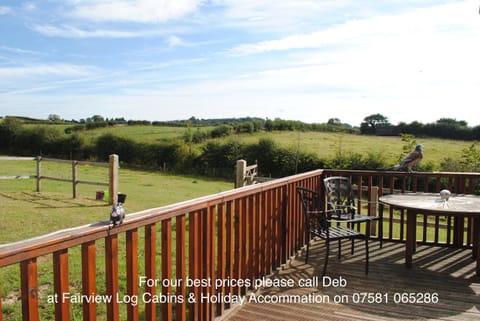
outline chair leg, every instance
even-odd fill
[[[384,247],[383,246],[383,213],[384,205],[382,204],[381,203],[379,207],[379,211],[378,220],[379,220],[378,225],[378,235],[380,242],[380,248]]]
[[[327,267],[330,249],[330,245],[328,240],[326,240],[326,253],[324,265],[323,272],[322,276],[325,276],[326,275],[326,271]]]
[[[380,244],[380,248],[383,248],[383,214],[382,216],[379,220],[379,232]]]
[[[367,235],[365,238],[365,247],[366,257],[365,261],[366,261],[365,269],[365,273],[368,274],[369,270],[369,238]]]
[[[306,265],[308,263],[309,253],[310,239],[308,239],[306,247],[306,251],[305,262]]]

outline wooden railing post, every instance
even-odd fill
[[[38,298],[38,281],[37,266],[37,262],[36,258],[32,258],[21,262],[21,286],[22,308],[22,319],[25,321],[39,321]]]
[[[69,293],[68,263],[68,249],[64,249],[53,253],[53,257],[54,271],[54,284],[55,294],[57,299],[55,303],[55,321],[70,321],[70,301],[68,298],[64,299],[63,297],[64,293]]]
[[[138,255],[138,229],[135,229],[127,231],[126,238],[126,259],[127,289],[127,294],[131,297],[138,297],[139,272]],[[127,304],[127,320],[132,321],[139,321],[139,310],[138,305]]]
[[[107,302],[107,320],[112,321],[119,321],[119,305],[116,301],[116,296],[119,291],[118,268],[118,234],[114,234],[108,236],[105,240],[105,256],[106,288],[106,292],[107,296],[111,298],[111,302]]]
[[[177,280],[182,280],[182,282],[176,286],[176,293],[177,297],[187,298],[186,286],[187,272],[186,270],[187,266],[186,257],[187,259],[186,246],[187,239],[186,236],[186,219],[185,214],[181,216],[177,216],[176,221],[176,276]],[[186,315],[187,299],[182,302],[176,302],[176,321],[186,321]]]
[[[161,259],[162,280],[166,280],[169,284],[162,284],[162,293],[166,298],[170,298],[172,295],[172,286],[170,281],[172,280],[172,243],[171,245],[172,236],[171,219],[167,219],[162,221],[161,232],[161,240],[162,254]],[[173,315],[173,305],[169,299],[161,305],[162,311],[162,320],[168,321],[172,321]]]
[[[156,228],[155,224],[150,224],[145,226],[144,246],[145,258],[145,279],[155,280],[156,278]],[[148,300],[145,304],[145,320],[156,320],[156,304],[152,300]],[[151,298],[156,295],[156,284],[150,284],[145,287],[145,292],[148,293],[148,298]]]
[[[109,204],[112,205],[117,203],[118,195],[118,177],[119,163],[119,159],[118,155],[114,154],[113,154],[109,156]]]
[[[82,245],[82,294],[88,297],[92,297],[96,295],[96,248],[95,241],[91,241],[83,244]],[[96,321],[96,306],[95,302],[91,302],[85,301],[83,304],[83,321]]]

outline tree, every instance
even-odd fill
[[[376,113],[378,114],[373,114],[364,118],[364,121],[361,123],[360,130],[362,134],[375,134],[377,128],[382,127],[388,126],[392,125],[389,122],[387,117],[383,115]]]
[[[441,125],[446,125],[454,127],[467,127],[468,125],[468,123],[467,122],[463,120],[457,121],[456,119],[448,118],[442,118],[438,120],[437,119],[436,124]]]
[[[330,118],[327,123],[327,124],[332,125],[338,125],[338,126],[342,125],[342,124],[339,118]]]
[[[57,122],[61,121],[61,117],[59,115],[55,114],[51,114],[48,116],[48,120],[52,121],[53,122]]]

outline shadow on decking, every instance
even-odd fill
[[[364,252],[359,241],[355,254],[351,255],[346,242],[342,258],[338,260],[335,245],[329,260],[327,275],[333,279],[347,281],[344,287],[327,287],[323,285],[321,275],[323,266],[324,250],[323,241],[314,241],[311,246],[311,256],[308,264],[304,264],[304,256],[300,255],[269,278],[283,278],[295,280],[295,287],[287,288],[265,288],[256,292],[257,297],[277,300],[281,297],[287,299],[312,296],[318,298],[312,303],[293,302],[287,303],[282,302],[268,303],[251,302],[242,306],[235,307],[221,320],[402,320],[480,320],[480,277],[475,276],[475,263],[471,256],[471,251],[452,248],[419,246],[414,257],[414,267],[408,270],[404,265],[404,255],[405,245],[401,243],[385,243],[381,250],[376,241],[370,241],[370,272],[366,276],[364,272]],[[314,276],[319,276],[320,282],[317,287],[298,287],[299,280],[310,279]],[[334,299],[341,299],[339,303],[335,303]],[[320,297],[325,299],[319,302]]]

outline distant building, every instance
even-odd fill
[[[399,136],[401,133],[401,128],[398,126],[383,126],[375,128],[375,135],[380,136]]]

